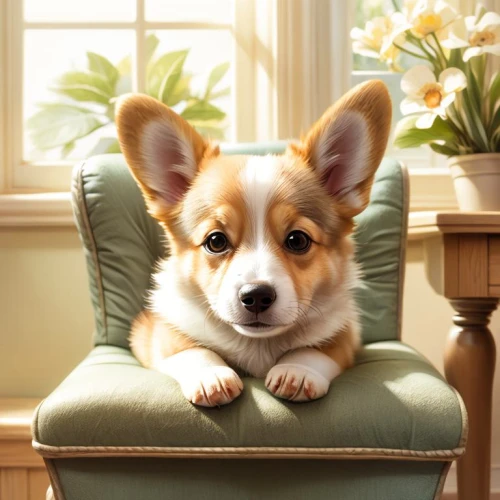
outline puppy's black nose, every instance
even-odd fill
[[[276,293],[273,287],[267,284],[261,283],[250,283],[241,287],[238,295],[241,303],[247,310],[253,313],[260,313],[265,311],[273,304],[276,299]]]

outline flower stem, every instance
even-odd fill
[[[393,45],[401,51],[410,55],[416,58],[425,59],[425,60],[429,60],[430,59],[426,56],[422,54],[408,50],[399,45],[394,42],[393,41]]]
[[[396,1],[397,0],[392,0],[392,3],[394,8],[396,12],[399,12],[400,10],[398,5]]]
[[[421,39],[416,38],[415,40],[416,40],[420,48],[428,57],[430,61],[436,61],[436,59],[435,55],[428,51],[423,43]],[[440,61],[438,60],[437,60],[438,63]]]
[[[447,60],[446,56],[438,39],[435,32],[434,31],[431,35],[435,42],[438,50],[438,52],[442,59],[442,63],[443,69],[447,67]]]

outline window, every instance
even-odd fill
[[[312,1],[256,0],[0,0],[0,65],[4,84],[0,88],[0,193],[42,193],[69,190],[72,165],[91,154],[116,150],[111,107],[105,105],[109,97],[129,90],[156,93],[174,61],[182,60],[180,76],[174,87],[163,81],[179,112],[194,102],[188,96],[205,96],[209,74],[218,67],[208,101],[210,112],[195,124],[203,133],[241,142],[296,138],[315,121],[327,107],[356,83],[374,77],[385,80],[393,94],[395,121],[399,118],[400,73],[391,73],[373,60],[353,56],[349,32],[353,26],[364,26],[366,20],[392,7],[390,0],[318,0]],[[423,167],[435,166],[437,158],[423,149],[388,152],[424,173]],[[79,110],[66,109],[57,127],[52,114],[36,115],[50,102],[86,109],[83,119]],[[97,75],[98,93],[85,101],[96,82],[75,82],[88,68],[112,81],[113,89]],[[449,208],[452,197],[440,204],[432,200],[432,207]],[[151,68],[163,58],[167,64],[155,73]],[[417,207],[428,208],[427,193]],[[414,185],[432,185],[424,177]],[[447,175],[443,174],[443,184],[450,183]],[[441,193],[435,193],[433,200],[441,199]]]
[[[253,140],[252,118],[247,116],[247,123],[238,123],[236,110],[240,101],[243,109],[251,98],[252,85],[238,85],[240,79],[250,72],[253,45],[244,47],[252,22],[253,9],[251,0],[20,0],[0,0],[2,30],[5,34],[2,65],[5,83],[3,90],[1,120],[3,144],[0,168],[5,172],[4,192],[48,191],[68,191],[72,165],[90,155],[117,151],[113,120],[114,98],[122,93],[136,91],[159,97],[187,117],[205,135],[226,141]]]

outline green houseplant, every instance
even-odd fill
[[[115,104],[117,97],[132,90],[131,85],[132,64],[130,56],[126,57],[115,66],[105,57],[97,53],[87,52],[87,68],[80,71],[70,71],[60,75],[49,89],[54,93],[56,101],[38,104],[39,109],[27,122],[27,127],[33,147],[38,151],[58,150],[63,159],[73,150],[78,141],[105,127],[106,135],[97,140],[88,155],[110,152],[119,152],[114,123]],[[175,109],[203,135],[216,139],[223,139],[226,125],[226,113],[213,103],[216,99],[229,95],[229,88],[221,88],[221,82],[229,68],[229,63],[224,63],[214,67],[208,76],[204,90],[197,94],[191,88],[192,75],[184,71],[184,64],[189,54],[189,49],[182,50],[156,55],[159,40],[153,33],[146,38],[146,93],[156,98]]]
[[[374,57],[386,62],[391,70],[401,70],[400,60],[403,54],[417,62],[401,78],[401,89],[407,96],[401,103],[401,111],[405,116],[396,126],[394,143],[396,147],[407,148],[428,145],[436,152],[447,156],[459,205],[462,210],[500,210],[500,77],[497,58],[500,54],[500,14],[487,11],[479,4],[474,16],[464,17],[447,2],[440,0],[404,0],[401,4],[393,0],[394,13],[369,20],[364,29],[354,28],[351,33],[354,51],[365,56]]]

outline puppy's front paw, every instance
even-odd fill
[[[211,407],[228,404],[241,394],[243,388],[243,384],[241,380],[234,370],[226,366],[216,366],[214,367],[207,367],[200,370],[187,379],[181,382],[181,386],[184,396],[192,403],[200,406]]]
[[[277,364],[268,373],[265,383],[267,388],[271,393],[280,398],[296,402],[305,402],[320,398],[327,394],[330,384],[328,380],[320,374],[306,367],[294,364]]]

